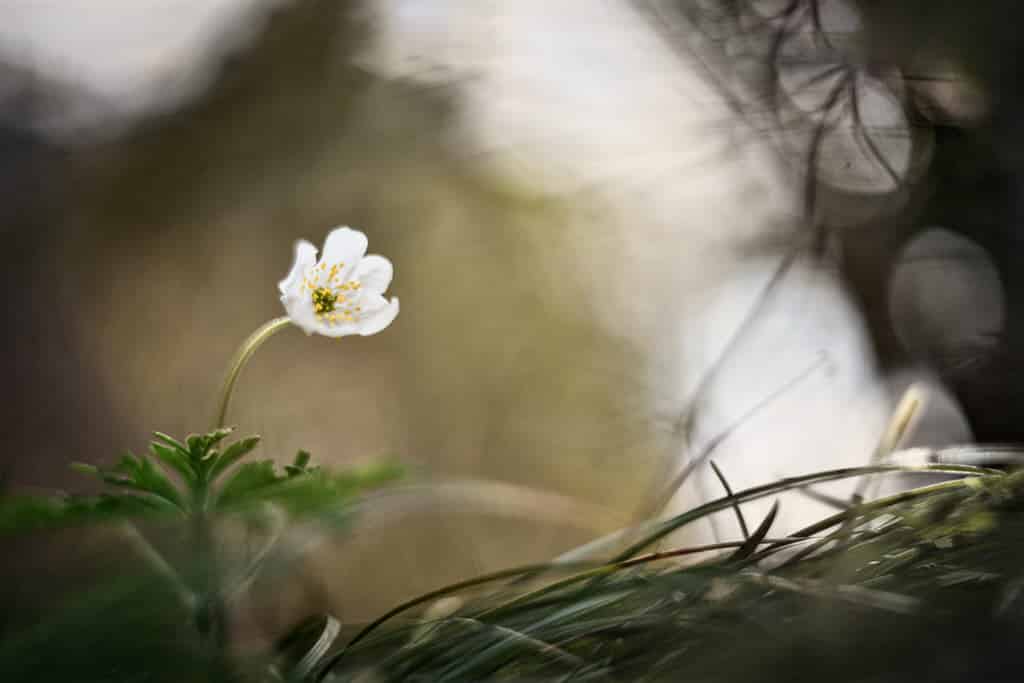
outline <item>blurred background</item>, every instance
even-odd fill
[[[381,335],[335,342],[289,329],[262,349],[241,380],[230,423],[264,437],[262,453],[285,460],[301,447],[337,466],[388,455],[411,465],[415,482],[490,482],[424,490],[366,515],[354,533],[317,548],[267,619],[286,620],[326,602],[345,619],[365,619],[408,597],[472,574],[546,559],[652,511],[671,475],[710,451],[735,489],[800,472],[865,463],[904,387],[925,385],[931,398],[915,444],[1019,440],[1019,266],[1020,162],[1017,5],[993,1],[980,7],[843,0],[519,0],[152,0],[148,3],[0,0],[0,216],[7,243],[2,270],[12,302],[2,357],[12,384],[4,399],[7,454],[0,463],[8,489],[77,488],[69,461],[106,462],[124,449],[141,450],[152,430],[181,435],[208,427],[226,362],[245,335],[281,311],[275,285],[286,273],[299,237],[319,244],[330,228],[347,223],[368,233],[371,251],[393,259],[402,313]],[[676,495],[676,510],[722,494],[719,482],[702,467]],[[792,526],[825,508],[809,499],[784,503],[782,524]],[[735,521],[724,518],[692,538],[735,536]]]

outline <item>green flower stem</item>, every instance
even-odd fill
[[[258,348],[277,332],[291,325],[291,319],[285,316],[267,322],[250,335],[239,348],[230,365],[221,390],[219,407],[214,428],[224,427],[235,385],[245,365]]]
[[[270,517],[271,529],[263,546],[249,562],[245,571],[238,583],[227,598],[234,600],[238,598],[248,590],[257,577],[265,561],[280,539],[285,529],[287,520],[286,513],[279,505],[267,504],[267,509]]]
[[[192,528],[194,549],[200,570],[199,600],[196,609],[196,627],[219,666],[227,666],[224,659],[229,638],[229,617],[224,592],[224,587],[219,574],[221,570],[211,518],[209,482],[201,477],[192,491]],[[230,364],[221,389],[219,405],[214,428],[219,429],[224,427],[236,383],[244,367],[255,352],[273,335],[291,324],[290,317],[281,317],[269,321],[253,332],[240,346]]]
[[[210,500],[208,482],[200,481],[193,492],[192,531],[193,548],[198,570],[198,599],[195,612],[197,630],[209,649],[209,654],[217,667],[224,667],[229,635],[229,617],[223,594],[223,587],[220,578],[220,566],[209,507]]]
[[[154,570],[166,579],[173,587],[179,598],[188,609],[196,609],[196,596],[175,570],[147,539],[143,536],[136,526],[130,522],[121,525],[119,529],[123,537]]]

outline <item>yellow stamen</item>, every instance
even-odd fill
[[[315,312],[318,314],[330,313],[335,310],[336,304],[338,299],[337,295],[328,289],[323,287],[317,287],[312,293],[311,297]]]

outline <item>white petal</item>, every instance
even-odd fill
[[[319,326],[316,331],[320,334],[328,337],[335,338],[357,334],[359,331],[359,323],[351,322],[340,322],[329,325],[318,322]]]
[[[353,277],[360,282],[364,290],[376,294],[383,294],[390,284],[393,276],[393,266],[387,258],[377,255],[368,255],[358,265]]]
[[[294,293],[290,293],[282,295],[281,300],[291,321],[308,335],[318,331],[319,321],[316,320],[314,308],[311,299],[300,292]]]
[[[342,281],[349,279],[366,252],[368,241],[365,233],[346,227],[340,227],[331,231],[326,238],[321,258],[321,262],[331,266],[337,264],[344,264],[340,271]]]
[[[373,292],[363,291],[358,301],[358,305],[362,307],[363,316],[372,314],[389,305],[389,301],[383,296]]]
[[[397,298],[392,298],[390,302],[383,307],[364,313],[358,324],[358,334],[365,336],[373,335],[381,331],[387,327],[392,323],[399,312],[399,302]]]
[[[308,268],[316,263],[317,248],[306,240],[298,240],[294,248],[295,255],[292,267],[286,278],[279,282],[279,290],[282,295],[294,294],[298,292],[301,286],[305,272]]]

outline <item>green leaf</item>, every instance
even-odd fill
[[[321,470],[318,466],[311,467],[307,465],[310,461],[310,453],[304,450],[299,450],[292,464],[284,466],[285,471],[288,477],[293,477],[308,473],[312,473]]]
[[[196,472],[199,479],[205,480],[212,465],[217,459],[217,452],[214,447],[233,432],[233,428],[226,427],[217,429],[206,434],[193,434],[188,436],[186,440],[188,460]]]
[[[129,572],[95,582],[68,595],[59,608],[50,610],[25,628],[6,629],[0,644],[0,680],[13,683],[22,681],[93,683],[116,681],[120,683],[179,683],[183,681],[220,681],[225,679],[212,673],[209,658],[191,631],[190,615],[166,581],[149,574]]]
[[[189,450],[187,446],[179,441],[168,435],[158,431],[153,433],[155,438],[166,445],[179,451],[184,455],[188,454]]]
[[[768,533],[779,511],[779,503],[776,499],[769,512],[759,526],[727,560],[727,562],[739,562],[753,554],[758,548]]]
[[[110,471],[101,471],[104,481],[112,485],[134,489],[152,494],[164,499],[183,509],[184,505],[180,493],[170,480],[145,457],[137,457],[127,454]]]
[[[186,483],[190,485],[194,484],[197,478],[197,474],[189,460],[187,453],[182,452],[177,449],[168,447],[156,442],[150,442],[150,449],[154,456],[167,466],[179,474]]]
[[[496,663],[507,660],[509,651],[522,643],[521,638],[542,630],[554,624],[578,622],[583,616],[591,612],[602,609],[623,601],[632,596],[627,590],[574,600],[562,609],[552,609],[545,617],[530,625],[526,632],[515,634],[521,637],[510,638],[508,629],[501,637],[491,640],[490,644],[478,646],[472,656],[458,660],[445,671],[439,672],[437,679],[457,681],[480,680],[484,677],[483,672],[499,669]],[[553,648],[549,645],[545,650],[549,652]]]
[[[185,441],[187,448],[187,452],[194,458],[201,458],[209,448],[205,435],[195,434],[191,434],[186,437]]]
[[[309,616],[291,628],[274,646],[277,655],[278,669],[284,672],[286,680],[300,680],[309,675],[336,639],[340,630],[341,623],[329,614]]]
[[[273,461],[266,460],[242,464],[225,483],[219,494],[217,501],[218,506],[230,506],[278,482],[280,478],[276,472]]]
[[[139,490],[143,490],[129,477],[122,476],[104,471],[100,471],[100,476],[103,482],[113,486],[138,489]]]
[[[73,462],[70,466],[72,470],[85,474],[100,477],[103,475],[97,466],[90,464],[77,462]]]
[[[233,428],[227,427],[223,427],[215,430],[203,435],[190,435],[186,441],[190,455],[195,459],[201,459],[207,456],[210,450],[233,432]]]
[[[326,514],[341,508],[365,491],[398,480],[405,471],[394,463],[380,463],[333,473],[318,467],[297,471],[294,466],[285,466],[285,473],[278,473],[271,460],[243,464],[223,486],[216,505],[221,511],[264,502],[273,502],[281,505],[293,516]]]
[[[250,452],[260,443],[260,436],[254,436],[236,442],[227,447],[224,452],[214,459],[208,473],[208,480],[212,481]]]
[[[234,427],[224,427],[213,430],[205,435],[209,447],[215,446],[224,439],[232,434],[234,431]]]
[[[40,497],[20,496],[0,499],[0,534],[13,534],[94,523],[172,514],[176,515],[180,512],[168,503],[158,500],[127,494],[105,494],[97,497]]]

